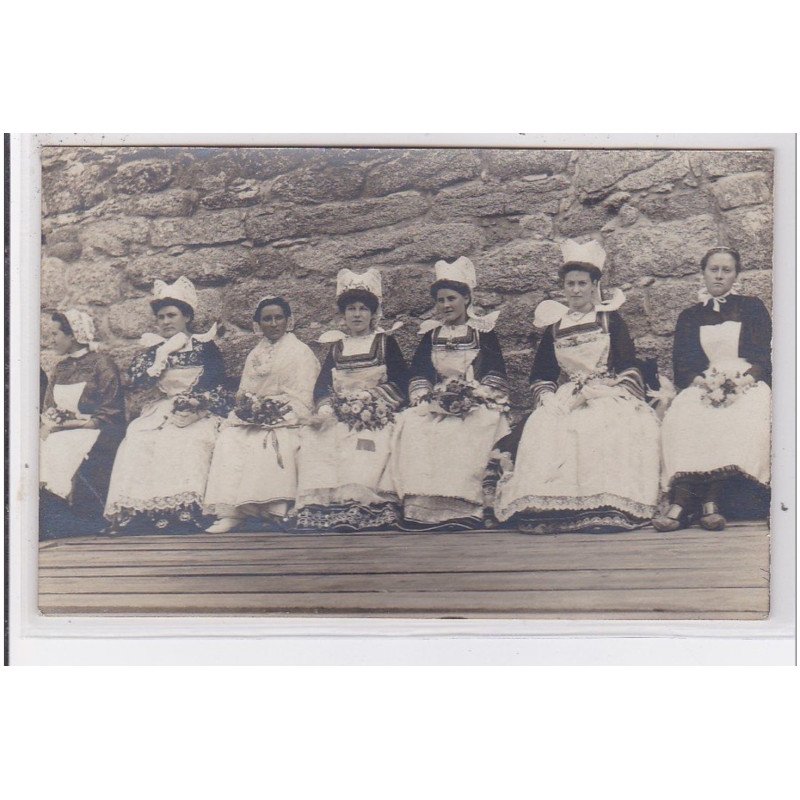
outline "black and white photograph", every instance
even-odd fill
[[[46,617],[220,615],[437,619],[764,620],[770,613],[773,339],[773,195],[776,161],[770,148],[89,145],[69,143],[41,146],[40,324],[37,573],[38,611]]]

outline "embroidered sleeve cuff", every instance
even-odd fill
[[[641,400],[645,400],[645,385],[641,374],[638,368],[632,367],[620,372],[617,376],[616,385],[625,389],[631,394]]]
[[[432,392],[433,387],[430,381],[424,378],[414,378],[409,385],[409,398],[412,403],[418,401]]]
[[[544,396],[548,394],[554,394],[557,390],[557,386],[555,382],[547,381],[538,381],[533,383],[531,387],[533,404],[534,409],[538,408],[541,403]]]
[[[505,377],[495,373],[488,373],[480,382],[481,384],[497,391],[503,394],[508,394],[508,383]]]

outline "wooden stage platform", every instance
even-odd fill
[[[191,614],[298,615],[457,618],[758,619],[769,611],[769,534],[766,523],[739,523],[718,534],[695,528],[662,535],[651,529],[621,534],[585,534],[531,535],[505,531],[335,534],[253,533],[64,538],[39,545],[39,604],[44,614],[186,615]]]

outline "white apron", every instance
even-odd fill
[[[50,433],[41,445],[40,452],[40,483],[47,490],[68,501],[72,493],[74,477],[99,437],[100,429],[76,429]],[[75,413],[77,419],[88,419],[87,415],[78,413],[78,405],[87,382],[71,384],[54,384],[53,395],[57,408]]]
[[[515,514],[533,515],[546,512],[585,512],[610,506],[637,520],[649,520],[655,511],[659,491],[660,445],[658,421],[653,409],[621,387],[615,396],[595,398],[567,413],[559,414],[542,405],[533,412],[525,425],[513,471],[504,475],[498,485],[495,510],[498,520],[505,521]],[[559,366],[568,375],[589,375],[605,369],[611,343],[610,334],[593,329],[556,339],[555,350]],[[575,388],[571,380],[558,387],[556,398],[564,409]]]

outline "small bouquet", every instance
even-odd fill
[[[478,392],[478,384],[456,378],[451,378],[437,384],[433,389],[430,399],[434,412],[448,416],[456,416],[463,419],[478,405],[486,401]]]
[[[577,394],[590,385],[605,385],[609,386],[613,384],[613,377],[606,371],[594,371],[587,373],[576,373],[570,376],[570,381],[575,386],[573,394]]]
[[[172,403],[171,415],[166,417],[161,427],[171,418],[178,427],[184,427],[194,421],[189,415],[199,417],[207,412],[219,416],[224,416],[228,413],[231,403],[230,393],[221,388],[217,388],[203,392],[185,392],[173,396]],[[180,424],[175,420],[181,420]]]
[[[182,393],[173,397],[173,402],[172,409],[173,413],[189,413],[200,414],[209,408],[208,398],[205,393],[191,394],[193,393]]]
[[[739,396],[755,385],[756,382],[752,375],[746,374],[741,370],[725,371],[712,366],[702,375],[695,378],[693,384],[701,389],[701,402],[710,407],[717,408],[730,406]]]
[[[331,399],[334,413],[338,420],[345,424],[353,431],[374,430],[379,430],[394,420],[394,412],[391,406],[383,399],[375,396],[366,389],[346,395],[334,395]]]
[[[291,410],[291,405],[266,397],[262,397],[250,392],[243,392],[237,395],[234,410],[235,415],[243,422],[255,426],[268,428],[287,423],[287,416]]]
[[[50,407],[43,412],[44,421],[52,425],[58,426],[63,425],[65,421],[76,419],[76,416],[74,412],[56,407]]]

